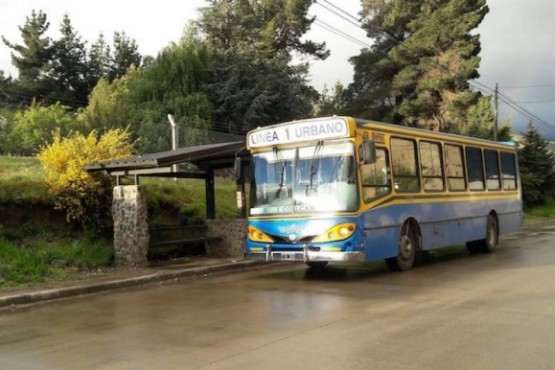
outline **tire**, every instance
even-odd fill
[[[408,222],[403,225],[398,245],[397,256],[385,259],[386,263],[389,269],[393,271],[405,271],[409,270],[414,266],[417,254],[420,253],[419,240],[416,227]]]
[[[321,269],[325,268],[328,263],[328,261],[315,261],[311,262],[305,262],[307,266],[311,269]]]
[[[489,215],[487,219],[486,230],[486,235],[485,239],[479,241],[479,245],[480,249],[483,253],[492,253],[495,249],[498,244],[498,224],[497,220],[493,215]]]

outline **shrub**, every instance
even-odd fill
[[[52,144],[42,149],[38,157],[46,173],[46,183],[55,200],[56,208],[64,210],[68,221],[73,223],[80,224],[83,228],[101,232],[111,226],[111,213],[112,181],[110,177],[99,173],[92,175],[85,171],[86,165],[92,164],[108,160],[131,157],[133,150],[128,131],[113,129],[100,136],[95,130],[86,136],[75,132],[64,138],[59,133],[55,134]]]
[[[6,143],[9,149],[3,151],[18,155],[35,155],[42,145],[46,145],[51,142],[54,132],[57,131],[67,135],[73,122],[73,118],[68,112],[69,108],[58,103],[47,107],[33,103],[33,105],[24,111],[16,113],[13,121],[13,125],[7,136]]]

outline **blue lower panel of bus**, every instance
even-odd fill
[[[475,201],[418,203],[393,205],[368,211],[363,216],[363,223],[366,234],[365,254],[368,261],[396,256],[402,226],[405,221],[412,218],[419,224],[422,240],[422,250],[429,250],[446,246],[459,244],[485,238],[486,234],[487,217],[491,213],[495,214],[498,220],[500,235],[516,231],[522,225],[522,212],[520,200],[509,201],[505,200],[500,201],[490,200],[482,202]]]
[[[452,202],[435,202],[391,205],[367,211],[359,217],[295,218],[285,218],[269,220],[251,220],[250,224],[266,234],[275,242],[261,243],[247,239],[247,256],[268,259],[268,252],[275,253],[278,259],[307,260],[307,253],[314,261],[317,255],[323,260],[336,261],[365,259],[374,260],[396,256],[401,229],[406,220],[413,219],[418,223],[421,233],[423,251],[450,245],[454,245],[485,238],[486,234],[487,217],[492,211],[498,218],[500,235],[516,231],[522,223],[521,201],[489,200],[485,202],[470,201]],[[343,240],[315,243],[311,241],[335,225],[346,222],[357,224],[356,230],[352,236]]]

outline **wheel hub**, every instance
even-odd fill
[[[407,235],[403,235],[400,240],[399,245],[399,255],[402,259],[406,260],[410,258],[412,253],[413,247],[411,241],[411,240]]]

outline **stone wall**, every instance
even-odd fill
[[[245,241],[247,233],[247,219],[219,220],[207,219],[206,222],[208,227],[207,234],[209,236],[218,236],[222,237],[222,241],[214,241],[207,243],[206,252],[208,257],[223,258],[235,258],[240,259],[244,257],[245,245]]]
[[[116,265],[131,267],[146,266],[148,263],[147,257],[149,238],[147,215],[146,193],[144,188],[138,185],[128,185],[124,186],[115,186],[113,192],[113,199],[112,212],[114,224],[114,239],[115,259]]]

